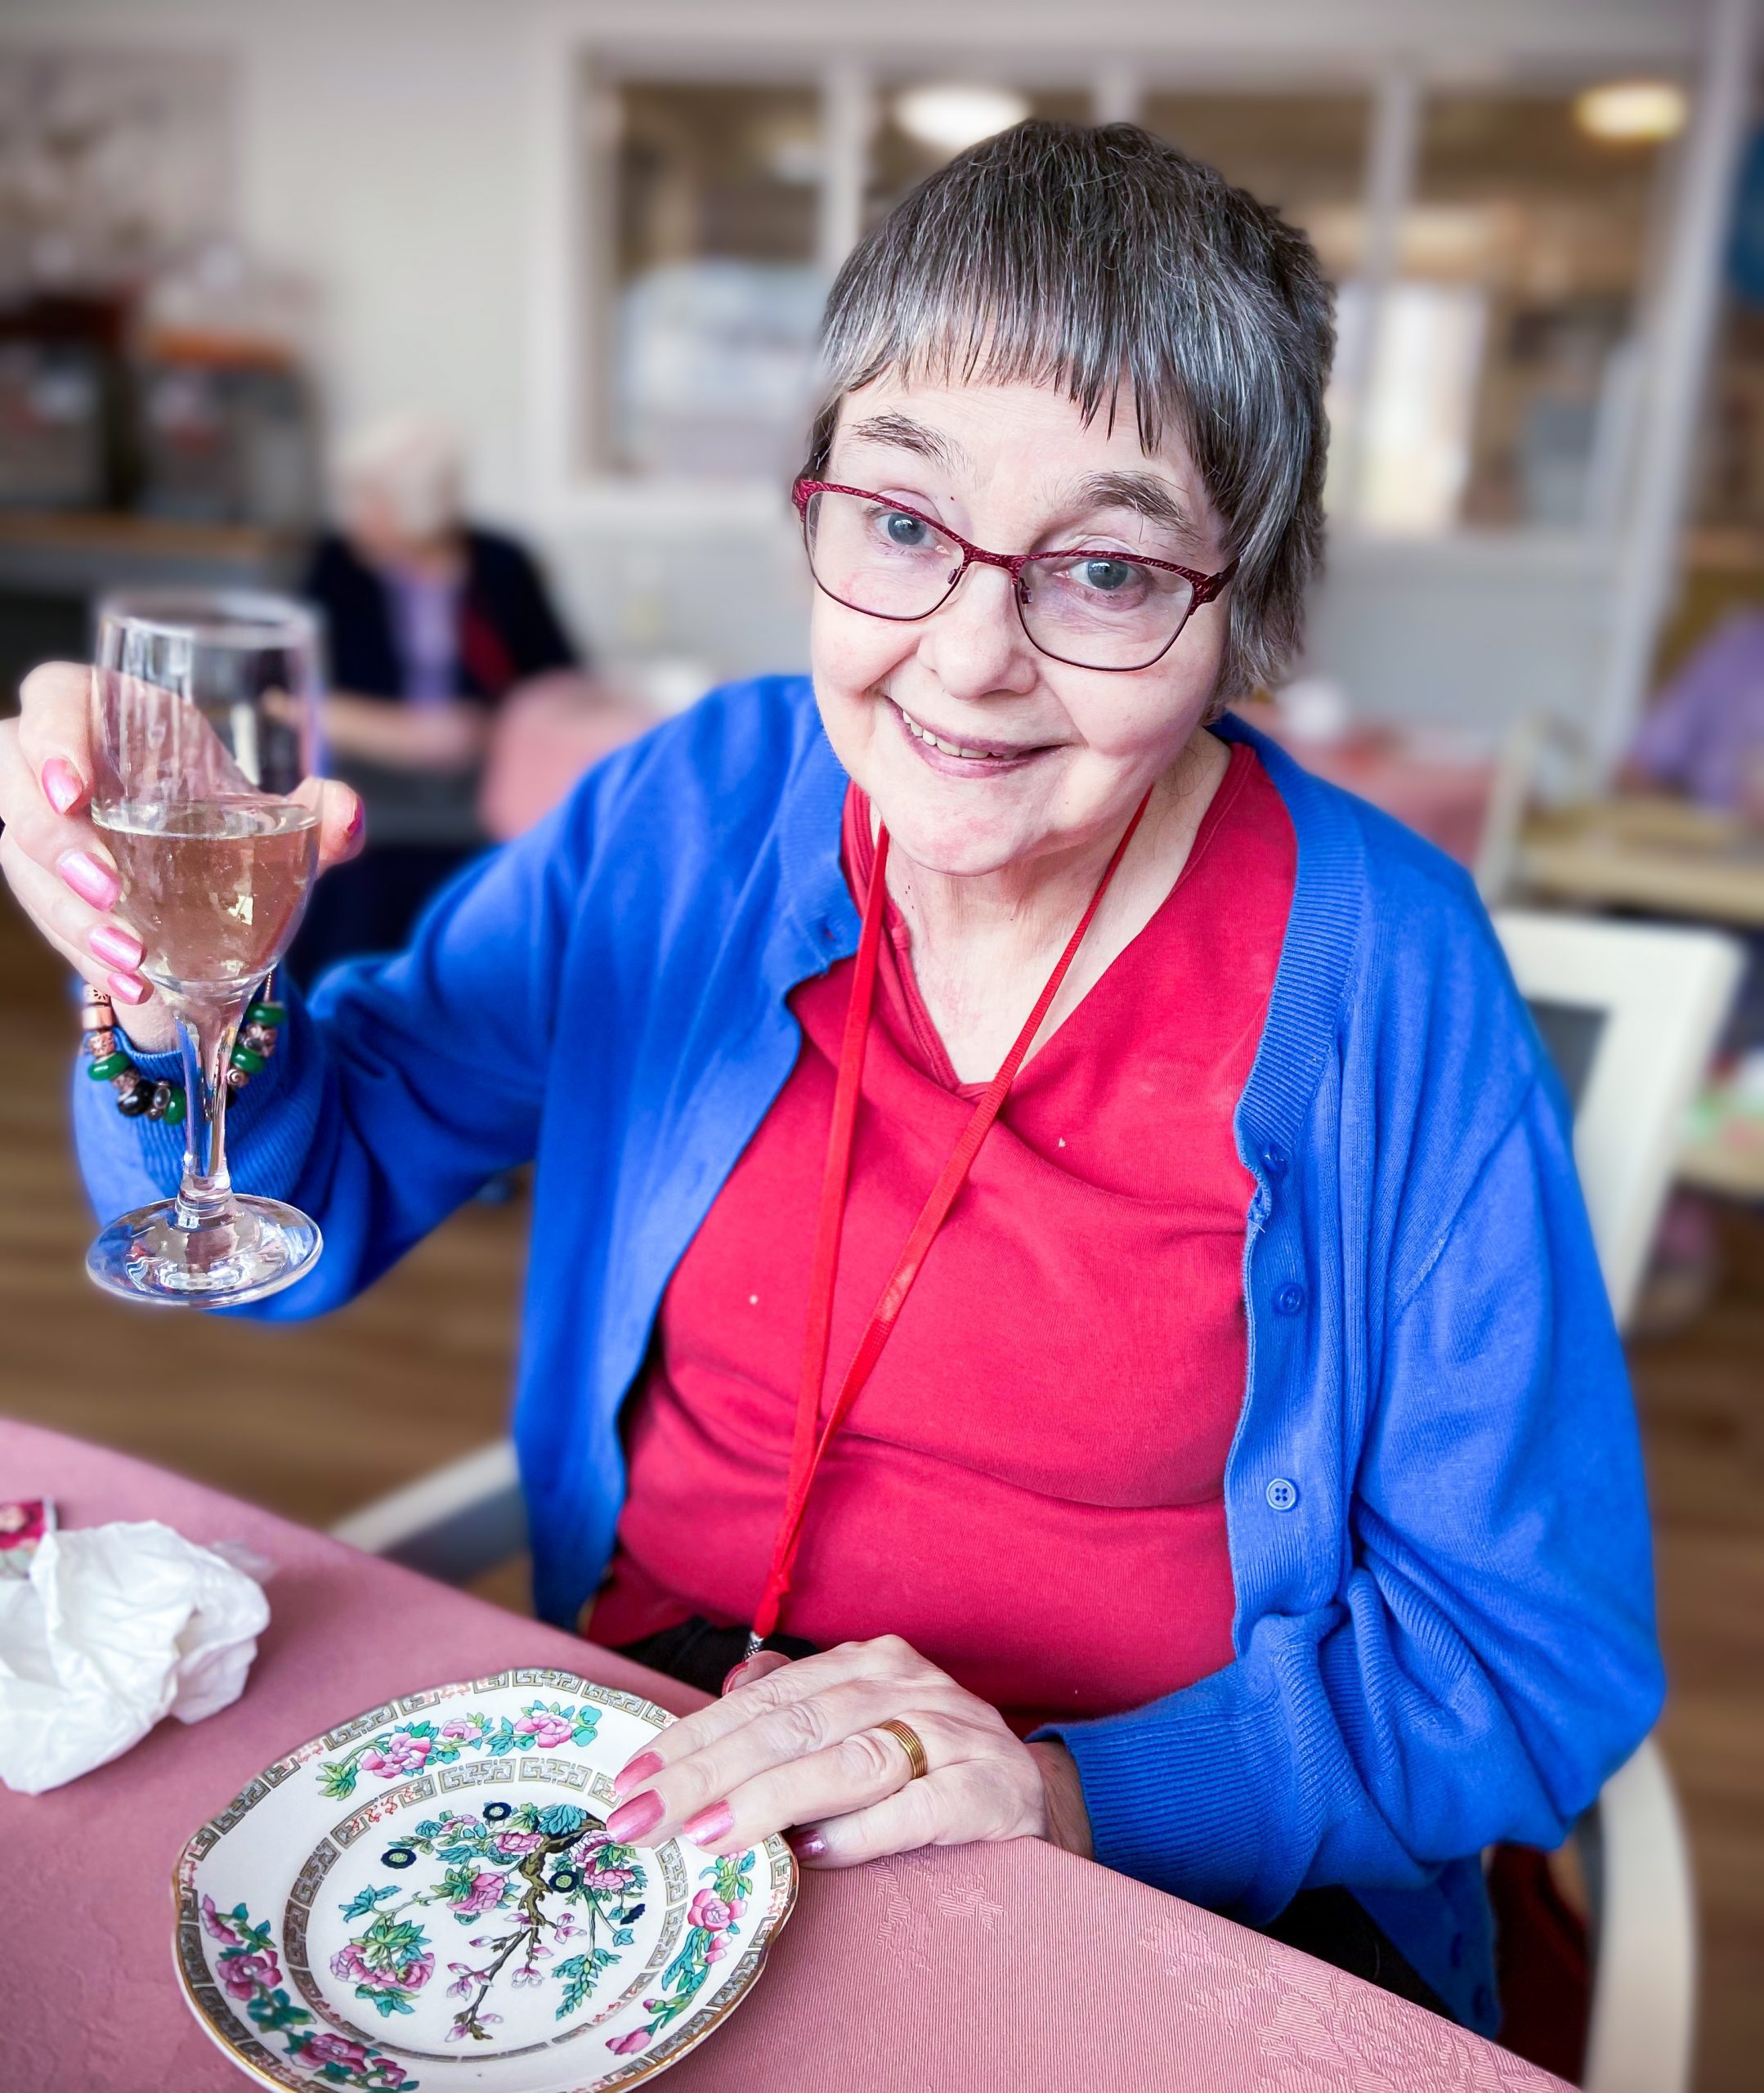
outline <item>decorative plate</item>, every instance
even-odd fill
[[[365,1713],[272,1764],[187,1843],[176,1868],[177,1965],[186,1999],[213,2039],[259,2084],[298,2090],[347,2086],[365,2093],[597,2093],[646,2081],[704,2039],[750,1988],[796,1894],[796,1864],[781,1838],[738,1855],[715,1857],[681,1839],[650,1848],[610,1842],[603,1822],[616,1804],[611,1777],[672,1718],[651,1703],[560,1671],[531,1669],[437,1687]]]

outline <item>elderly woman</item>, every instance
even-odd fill
[[[1289,654],[1319,542],[1329,303],[1306,241],[1247,197],[1138,129],[1027,124],[969,151],[911,195],[848,262],[826,316],[827,391],[795,497],[815,584],[811,673],[732,687],[596,769],[558,814],[450,888],[400,958],[330,975],[236,1107],[235,1176],[320,1219],[326,1256],[270,1313],[307,1315],[347,1301],[498,1169],[538,1158],[517,1432],[543,1613],[711,1683],[759,1637],[718,1699],[624,1770],[615,1835],[736,1847],[786,1827],[807,1862],[834,1867],[928,1844],[1035,1835],[1274,1932],[1486,2029],[1495,2015],[1479,1852],[1493,1840],[1553,1844],[1649,1726],[1660,1696],[1636,1431],[1552,1078],[1466,880],[1416,837],[1301,771],[1224,710]],[[18,892],[74,965],[129,999],[140,1052],[166,1042],[83,805],[83,680],[40,671],[0,778]],[[115,1211],[171,1186],[177,1140],[79,1084],[79,1145],[96,1200]],[[345,849],[347,796],[333,787],[329,847]]]
[[[324,700],[324,737],[334,760],[366,807],[368,849],[318,892],[289,958],[289,970],[307,981],[338,958],[392,951],[405,943],[423,903],[486,842],[477,804],[494,711],[524,682],[579,667],[577,654],[553,609],[539,568],[517,541],[468,523],[463,513],[463,461],[457,440],[442,422],[409,412],[373,423],[344,441],[338,463],[338,528],[318,540],[302,591],[324,613],[333,687]]]

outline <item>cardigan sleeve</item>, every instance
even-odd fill
[[[1227,1668],[1165,1699],[1122,1716],[1055,1728],[1077,1762],[1100,1861],[1201,1903],[1264,1923],[1302,1889],[1341,1883],[1403,1889],[1498,1839],[1553,1847],[1652,1725],[1663,1692],[1654,1625],[1650,1535],[1637,1434],[1626,1376],[1564,1133],[1552,1099],[1534,1082],[1407,1296],[1394,1302],[1382,1369],[1346,1516],[1351,1553],[1336,1598],[1310,1611],[1265,1614]]]
[[[593,813],[593,781],[518,841],[477,860],[429,906],[408,949],[387,960],[341,966],[323,977],[310,1002],[289,990],[288,1020],[270,1066],[229,1100],[226,1139],[231,1178],[240,1190],[291,1201],[320,1224],[325,1249],[311,1275],[245,1313],[270,1320],[293,1320],[334,1308],[367,1285],[492,1175],[533,1156],[555,1020],[554,988],[570,931]],[[91,1199],[103,1218],[169,1194],[177,1185],[183,1139],[174,1128],[118,1114],[107,1087],[75,1079],[75,1141]],[[141,1064],[154,1075],[175,1073],[175,1059],[157,1055]]]

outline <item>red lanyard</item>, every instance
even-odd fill
[[[884,911],[889,835],[883,827],[877,836],[843,1039],[818,1213],[795,1425],[784,1512],[775,1539],[771,1565],[753,1624],[754,1647],[773,1632],[790,1586],[810,1490],[827,1449],[877,1363],[923,1262],[1059,990],[1146,810],[1149,791],[1132,817],[1079,921],[1005,1060],[978,1100],[925,1202],[870,1319],[824,1424],[819,1417],[829,1349],[831,1311],[848,1185],[850,1159]]]

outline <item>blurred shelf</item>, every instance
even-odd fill
[[[1586,903],[1642,908],[1657,913],[1751,928],[1764,927],[1764,840],[1732,819],[1676,800],[1639,799],[1599,801],[1533,818],[1521,835],[1517,858],[1518,883],[1536,894]]]
[[[1683,545],[1684,564],[1689,568],[1707,573],[1764,575],[1764,530],[1750,525],[1704,526],[1688,532]]]
[[[302,533],[248,526],[204,524],[126,513],[0,509],[0,590],[16,594],[79,597],[131,581],[284,583],[296,573],[308,539]]]
[[[1676,1174],[1677,1182],[1691,1189],[1750,1202],[1764,1203],[1764,1137],[1749,1149],[1740,1149],[1719,1142],[1698,1142],[1688,1145],[1680,1158]]]

